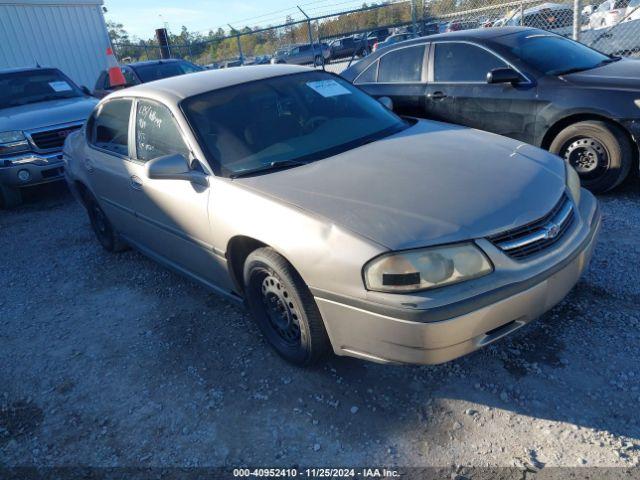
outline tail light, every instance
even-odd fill
[[[375,42],[372,47],[372,52],[375,52],[377,50],[378,46],[378,42]]]

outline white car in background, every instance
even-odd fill
[[[606,0],[598,6],[598,8],[593,12],[589,18],[589,26],[594,29],[610,27],[618,24],[625,16],[627,12],[627,5],[629,4],[629,0]]]
[[[631,0],[628,5],[626,10],[625,17],[625,21],[640,20],[640,0]]]

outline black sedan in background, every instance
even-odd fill
[[[121,69],[126,81],[126,87],[161,79],[203,70],[203,68],[190,62],[180,59],[166,59],[162,60],[156,60],[137,62],[121,66]],[[98,78],[94,90],[93,95],[99,98],[103,97],[115,90],[123,87],[117,86],[115,87],[111,86],[109,76],[107,71],[103,71]]]
[[[595,192],[607,191],[619,185],[631,171],[638,169],[638,142],[640,138],[640,61],[608,56],[561,36],[541,30],[523,27],[483,28],[482,29],[435,35],[399,43],[372,54],[345,71],[342,75],[375,97],[391,97],[396,112],[407,115],[425,117],[468,126],[507,136],[548,149],[566,159],[579,173],[584,186]]]

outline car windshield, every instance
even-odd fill
[[[33,70],[0,74],[0,108],[4,108],[60,99],[83,96],[82,91],[69,79],[56,69],[39,69]]]
[[[306,72],[266,79],[208,92],[184,100],[181,106],[198,137],[216,173],[233,177],[284,164],[293,165],[328,157],[378,139],[406,128],[408,124],[365,93],[338,77],[324,72]]]
[[[140,79],[144,83],[166,78],[185,74],[203,70],[202,68],[188,62],[163,62],[132,66]]]
[[[602,65],[615,59],[590,48],[582,44],[558,35],[547,33],[533,34],[529,33],[524,35],[520,34],[508,35],[499,38],[498,41],[507,48],[510,53],[537,70],[547,75],[557,75],[592,69]]]

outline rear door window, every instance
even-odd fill
[[[114,99],[103,104],[97,111],[90,124],[90,143],[94,146],[103,150],[124,156],[128,156],[128,144],[129,122],[132,103],[132,99]]]
[[[487,73],[493,69],[507,67],[506,63],[493,54],[477,46],[464,43],[439,43],[435,45],[434,62],[434,82],[453,82],[458,83],[463,82],[482,83],[486,82]]]
[[[422,77],[422,73],[424,58],[425,45],[414,46],[402,48],[392,51],[380,57],[379,62],[378,77],[377,82],[393,83],[420,82]]]

